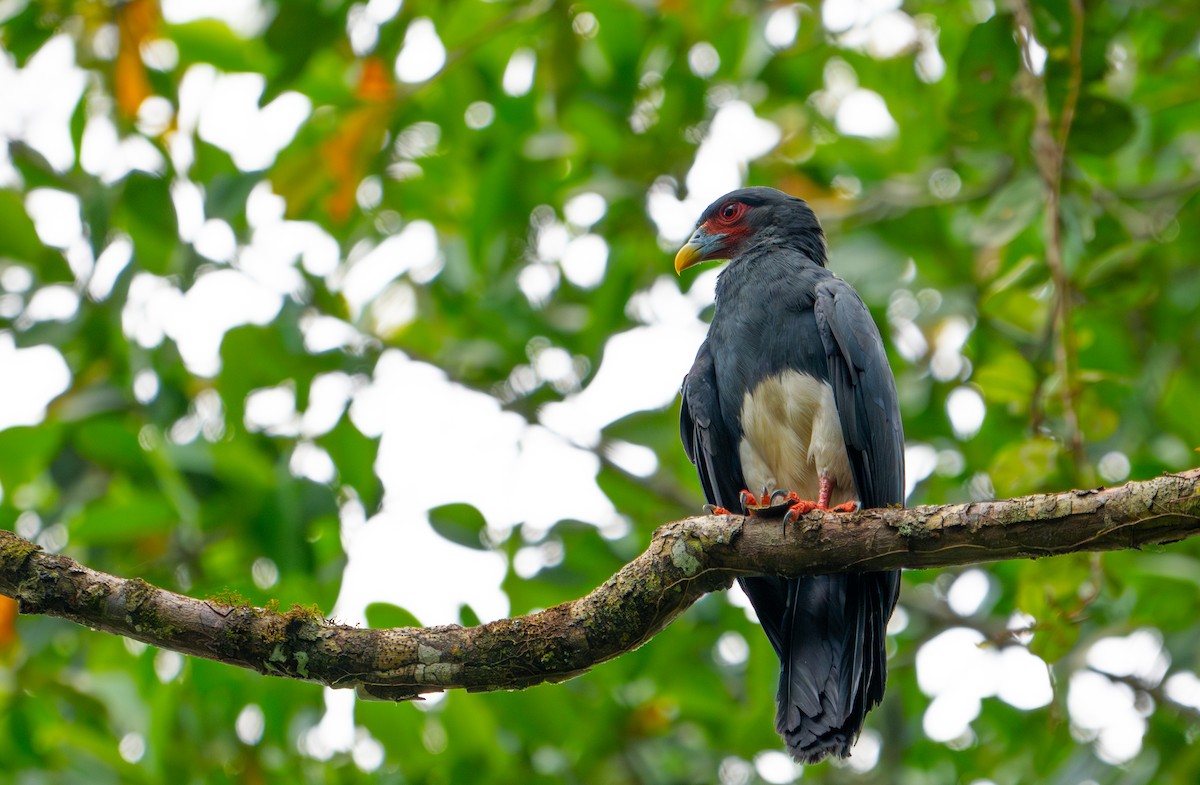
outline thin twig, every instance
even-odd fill
[[[1067,145],[1082,84],[1082,58],[1084,11],[1082,0],[1071,0],[1072,32],[1067,90],[1055,130],[1048,100],[1044,77],[1034,71],[1032,54],[1034,25],[1029,0],[1020,0],[1015,4],[1016,39],[1020,48],[1026,95],[1036,111],[1032,142],[1035,160],[1046,191],[1046,208],[1044,212],[1044,231],[1046,239],[1046,262],[1055,286],[1055,298],[1052,320],[1057,326],[1058,339],[1054,347],[1056,373],[1061,378],[1063,413],[1077,482],[1092,482],[1078,414],[1080,390],[1078,374],[1078,343],[1074,328],[1071,307],[1073,286],[1066,268],[1063,249],[1062,176]]]

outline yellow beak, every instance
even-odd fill
[[[677,253],[674,260],[674,266],[678,276],[683,270],[698,263],[701,255],[701,245],[693,242],[687,242]]]
[[[678,275],[685,269],[704,261],[722,258],[720,255],[723,250],[722,243],[726,238],[727,234],[709,234],[702,225],[697,228],[688,241],[676,254],[674,262],[675,269]]]

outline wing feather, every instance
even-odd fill
[[[829,377],[857,490],[865,509],[904,504],[903,432],[894,380],[888,364],[883,342],[868,309],[851,286],[841,279],[831,277],[817,285],[814,309],[818,329],[828,362]]]
[[[696,465],[707,502],[732,510],[739,510],[739,494],[744,485],[735,436],[728,433],[723,424],[714,362],[707,339],[701,346],[692,368],[683,381],[680,423],[681,436],[688,458]]]

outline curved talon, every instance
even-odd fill
[[[816,502],[798,499],[788,510],[784,516],[784,524],[797,521],[799,517],[819,508]]]
[[[847,513],[853,513],[858,512],[861,508],[861,501],[848,501],[827,509],[832,512]]]
[[[754,505],[758,505],[759,502],[757,497],[752,492],[744,489],[739,494],[739,500],[744,509]]]
[[[711,504],[704,504],[702,510],[709,515],[729,515],[734,514],[725,508]]]
[[[776,503],[777,498],[781,500],[787,499],[792,493],[784,489],[778,489],[770,494],[768,505],[773,507]]]

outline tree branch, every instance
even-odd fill
[[[145,583],[97,572],[65,556],[47,553],[11,532],[0,531],[0,593],[18,599],[22,613],[44,613],[169,649],[274,675],[356,689],[364,697],[399,701],[455,687],[475,691],[521,688],[568,679],[644,644],[705,593],[728,587],[736,575],[762,573],[795,576],[843,571],[934,567],[1077,552],[1123,549],[1177,541],[1200,533],[1200,468],[1112,489],[1086,490],[966,504],[864,511],[851,516],[815,513],[784,529],[779,522],[731,516],[697,517],[666,524],[656,532],[647,550],[586,597],[535,613],[468,628],[457,626],[371,630],[334,624],[315,611],[297,607],[287,613],[185,597]]]

